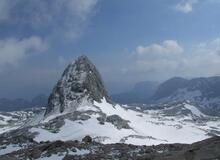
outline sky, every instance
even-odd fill
[[[136,83],[142,81],[157,81],[161,82],[174,76],[179,76],[188,78],[220,75],[220,0],[119,0],[27,0],[0,0],[0,98],[24,98],[29,99],[39,94],[49,94],[67,65],[72,61],[82,54],[88,56],[98,68],[108,89],[111,94],[118,93],[129,89]]]

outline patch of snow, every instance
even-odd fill
[[[12,117],[11,116],[7,116],[0,114],[0,118],[3,118],[5,122],[6,122],[12,119]]]
[[[65,157],[63,156],[59,156],[58,154],[54,154],[49,157],[42,157],[36,160],[61,160]]]
[[[43,119],[42,122],[43,123],[49,122],[49,121],[58,117],[66,114],[66,112],[61,113],[59,112],[54,112],[56,113],[52,112],[54,113],[50,115]]]
[[[64,140],[62,141],[71,140],[80,140],[87,135],[89,135],[93,137],[100,136],[100,137],[104,136],[111,137],[111,140],[107,140],[106,143],[117,142],[119,142],[121,137],[128,135],[129,133],[133,133],[134,135],[134,131],[130,130],[124,129],[119,130],[116,128],[110,123],[105,123],[105,125],[100,125],[97,119],[96,118],[92,118],[86,121],[80,121],[82,123],[79,123],[79,121],[76,121],[65,120],[65,125],[60,128],[60,132],[56,133],[52,133],[46,130],[39,128],[33,128],[29,131],[34,132],[38,132],[39,134],[34,140],[38,142],[50,140],[50,141],[59,140]]]
[[[76,147],[76,152],[71,151],[67,154],[73,155],[77,155],[80,156],[85,155],[90,153],[90,151],[85,149],[81,149],[81,150],[77,148]]]
[[[12,130],[18,129],[20,126],[6,126],[2,128],[0,128],[0,134],[2,134],[6,132],[8,132]]]
[[[195,115],[199,117],[203,117],[207,116],[204,114],[198,109],[194,106],[186,103],[184,105],[185,108],[191,111],[193,115]]]
[[[0,155],[4,155],[12,152],[15,151],[22,149],[22,148],[16,145],[11,144],[9,145],[5,148],[4,149],[0,149]],[[0,147],[2,147],[1,145]]]

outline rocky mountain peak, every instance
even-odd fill
[[[94,101],[101,102],[101,99],[105,98],[108,102],[112,102],[111,101],[104,86],[103,82],[99,73],[94,64],[85,56],[80,56],[77,60],[70,63],[64,71],[61,78],[56,85],[53,90],[48,100],[48,104],[47,109],[45,115],[55,112],[61,113],[66,109],[76,109],[78,105],[84,101],[92,102]]]

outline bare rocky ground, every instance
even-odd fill
[[[88,136],[79,141],[64,141],[45,142],[37,143],[30,139],[26,140],[28,145],[19,150],[0,156],[0,160],[31,160],[36,159],[71,160],[111,160],[115,159],[122,160],[220,160],[220,137],[214,137],[200,142],[194,143],[190,145],[184,144],[163,144],[155,146],[138,146],[126,144],[102,144],[95,142],[93,142],[91,138]]]

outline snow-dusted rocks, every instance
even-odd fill
[[[220,155],[220,137],[214,137],[209,139],[196,143],[190,145],[182,144],[163,144],[155,146],[139,146],[116,143],[118,144],[108,144],[106,145],[94,142],[88,143],[84,141],[68,141],[64,142],[62,141],[48,142],[44,142],[23,148],[16,152],[16,146],[9,146],[2,150],[2,152],[0,150],[0,160],[22,160],[26,159],[49,160],[84,160],[111,160],[115,159],[120,160],[144,160],[148,159],[161,160],[184,160],[182,159],[199,160],[203,159],[210,160],[217,160]],[[1,155],[1,153],[8,153],[7,155]],[[9,153],[11,151],[15,151],[10,153]]]
[[[207,113],[211,115],[216,115],[220,114],[220,83],[220,79],[219,75],[214,77],[200,78],[196,78],[188,80],[183,78],[179,78],[179,77],[172,78],[159,85],[159,86],[156,92],[153,97],[154,103],[157,102],[163,103],[172,102],[178,102],[189,101],[193,103],[201,109]]]
[[[81,105],[72,113],[58,114],[49,116],[37,126],[31,128],[29,131],[36,135],[33,141],[42,142],[40,141],[73,140],[80,140],[87,135],[90,135],[94,141],[106,144],[111,143],[123,143],[141,145],[149,145],[165,143],[191,143],[202,140],[214,135],[220,135],[220,128],[219,124],[220,118],[206,115],[204,114],[191,104],[187,103],[174,104],[166,106],[162,109],[154,109],[140,110],[136,111],[131,109],[126,109],[119,105],[113,105],[107,102],[104,98],[101,102],[94,101],[94,104],[90,104],[90,106],[85,105]]]
[[[37,109],[32,109],[24,111],[5,112],[0,112],[0,134],[13,130],[14,130],[21,127],[22,126],[31,122],[30,120],[33,118],[35,119],[36,115],[38,118],[38,114],[41,113],[42,113],[46,110],[43,108],[35,108]]]
[[[50,96],[48,102],[48,106],[45,114],[46,116],[51,114],[64,112],[66,110],[70,110],[74,111],[83,101],[90,102],[96,101],[101,103],[101,99],[104,98],[110,103],[110,99],[105,88],[100,75],[96,68],[86,56],[81,56],[75,61],[68,65],[63,74],[61,78],[58,82]]]

